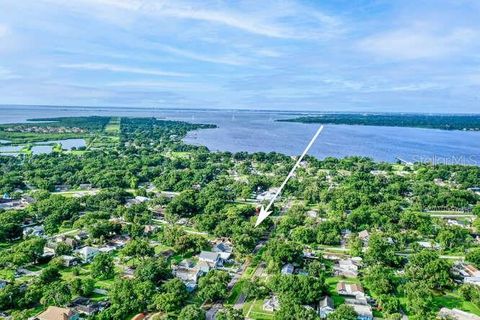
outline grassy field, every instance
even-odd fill
[[[361,282],[356,278],[351,278],[331,277],[327,277],[325,281],[328,287],[328,291],[330,295],[334,301],[334,306],[338,306],[343,303],[345,299],[337,293],[336,287],[339,282],[343,281],[347,283],[353,283],[358,284]]]
[[[109,135],[118,135],[120,132],[120,118],[118,117],[112,117],[109,122],[105,127],[104,132]]]
[[[456,308],[468,312],[475,314],[480,316],[480,309],[474,303],[466,301],[456,292],[452,292],[444,295],[434,297],[434,303],[437,309],[444,307],[451,308],[449,309]]]
[[[244,314],[247,318],[251,319],[260,320],[269,320],[274,318],[274,313],[266,311],[263,309],[263,305],[264,301],[262,300],[256,300],[248,302],[245,303],[243,308]]]

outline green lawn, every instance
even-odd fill
[[[246,302],[243,307],[244,315],[251,319],[260,320],[268,320],[273,319],[274,315],[275,314],[264,310],[263,307],[264,300],[253,300],[255,301]]]
[[[480,316],[480,309],[476,305],[471,302],[465,301],[459,294],[455,292],[451,292],[441,296],[435,296],[434,301],[435,305],[438,310],[443,307],[451,308],[456,308],[464,311],[472,313]]]
[[[120,118],[118,117],[112,117],[109,122],[105,127],[104,132],[108,134],[109,135],[116,135],[120,133]]]
[[[346,279],[339,277],[329,277],[325,279],[325,281],[328,287],[328,290],[329,294],[334,301],[335,308],[341,304],[345,301],[344,297],[340,296],[337,292],[336,288],[337,284],[341,281],[343,281],[347,283],[354,283],[358,284],[361,282],[356,278],[344,278]]]

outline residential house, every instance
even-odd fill
[[[2,289],[6,287],[9,283],[9,281],[2,279],[0,279],[0,289]]]
[[[480,272],[477,268],[472,265],[459,262],[454,265],[452,269],[452,273],[462,278],[464,283],[468,283],[480,286]]]
[[[449,309],[445,307],[441,308],[438,314],[438,318],[442,319],[465,320],[480,320],[480,317],[471,313],[466,312],[458,309]]]
[[[219,241],[212,247],[213,252],[215,252],[219,253],[220,257],[225,261],[229,259],[232,253],[233,249],[231,243],[226,241]]]
[[[142,196],[136,196],[135,198],[131,199],[127,199],[126,203],[126,207],[131,207],[129,206],[140,204],[146,202],[150,200],[150,198]]]
[[[274,198],[276,193],[278,192],[278,188],[270,188],[269,190],[261,193],[257,195],[256,200],[260,202],[266,201],[270,201]],[[280,194],[277,198],[277,200],[280,199]]]
[[[27,195],[23,195],[21,199],[22,203],[24,203],[26,205],[31,204],[36,202],[36,200],[32,197]]]
[[[343,302],[347,305],[350,306],[354,309],[357,314],[357,319],[360,320],[371,320],[373,319],[373,315],[371,306],[368,304],[367,299],[363,296],[358,295],[353,299],[348,298]]]
[[[39,314],[32,319],[37,320],[77,320],[79,319],[79,315],[73,310],[69,308],[64,308],[53,306],[49,306],[46,311],[43,312]]]
[[[45,246],[43,250],[42,258],[49,259],[53,258],[55,255],[55,249],[51,248],[52,247]]]
[[[280,302],[277,296],[273,296],[273,297],[266,300],[265,301],[263,305],[263,310],[270,312],[273,312],[280,309]]]
[[[196,268],[200,270],[203,273],[207,273],[212,269],[209,263],[205,261],[199,261],[196,266]]]
[[[99,251],[103,253],[108,253],[116,250],[117,248],[117,247],[109,245],[105,245],[103,246],[98,248]]]
[[[294,271],[295,267],[291,264],[289,263],[287,264],[286,264],[282,267],[281,272],[282,274],[286,275],[290,275],[294,273]]]
[[[327,318],[328,314],[332,313],[334,310],[334,302],[332,298],[328,296],[325,296],[320,300],[317,311],[320,316],[320,318],[324,319]]]
[[[310,250],[306,249],[304,249],[303,252],[303,258],[308,259],[316,259],[318,258],[315,253]]]
[[[172,267],[172,274],[176,277],[183,281],[186,286],[188,291],[191,292],[196,289],[197,282],[199,278],[206,270],[210,268],[207,262],[199,262],[200,266],[199,265],[195,265],[193,261],[189,259],[183,259],[179,264]]]
[[[366,230],[364,230],[358,233],[359,240],[360,239],[364,244],[368,244],[369,239],[370,235],[368,231]]]
[[[357,314],[357,320],[373,320],[373,314],[371,306],[367,305],[348,305],[352,307]]]
[[[359,265],[359,261],[362,261],[361,260],[350,258],[347,259],[342,259],[338,261],[335,265],[333,269],[336,276],[353,277],[357,277],[358,275]]]
[[[71,185],[55,185],[54,189],[56,193],[57,192],[64,192],[69,191],[71,187],[69,186]]]
[[[364,291],[361,285],[359,284],[352,284],[341,281],[337,285],[337,290],[338,294],[346,296],[364,296]]]
[[[74,238],[67,237],[62,235],[55,238],[55,240],[57,243],[61,243],[62,242],[66,244],[72,248],[72,249],[76,249],[78,247],[79,243],[79,241]]]
[[[138,313],[140,314],[136,314],[133,318],[130,319],[133,320],[142,320],[147,319],[147,314],[143,313]]]
[[[469,190],[476,193],[476,194],[480,195],[480,187],[472,187],[467,189]]]
[[[25,227],[23,230],[23,235],[24,237],[33,236],[43,237],[45,234],[44,227],[43,225],[39,225],[37,226]]]
[[[76,266],[79,262],[80,262],[78,258],[73,256],[67,255],[61,255],[60,258],[62,262],[63,266],[68,267]]]
[[[209,264],[211,268],[215,268],[223,265],[222,260],[219,253],[217,252],[201,251],[200,255],[198,256],[199,260],[199,261],[203,261]]]
[[[109,241],[109,244],[112,246],[116,247],[117,249],[122,248],[127,244],[130,239],[130,237],[128,236],[123,236],[117,235]]]
[[[74,236],[74,238],[78,241],[82,241],[88,238],[88,233],[84,231],[80,231],[79,233]]]
[[[417,244],[421,246],[420,247],[428,249],[433,249],[437,250],[440,249],[440,245],[439,244],[427,241],[417,241]]]
[[[144,234],[149,235],[147,234],[151,234],[155,232],[155,230],[157,230],[159,226],[155,225],[145,225],[144,228]]]
[[[70,303],[69,307],[75,310],[77,313],[89,316],[93,315],[103,310],[108,307],[110,303],[106,301],[99,301],[97,302],[85,297],[77,297]]]
[[[446,223],[451,226],[455,226],[465,228],[469,228],[470,224],[468,222],[461,220],[452,219],[448,219],[447,218]]]
[[[461,262],[454,264],[453,271],[454,273],[463,277],[480,277],[480,272],[477,268],[470,264],[466,264]]]
[[[314,210],[311,210],[307,211],[306,215],[311,218],[317,218],[318,216],[318,211]]]
[[[87,263],[91,261],[94,257],[100,253],[99,249],[98,249],[94,247],[87,246],[80,249],[77,249],[75,252],[81,259],[83,263]]]
[[[188,268],[181,266],[176,266],[172,268],[172,274],[176,277],[180,279],[186,286],[188,291],[191,292],[196,288],[199,277],[203,274],[201,270],[197,268],[193,267],[194,268]]]

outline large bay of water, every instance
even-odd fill
[[[294,113],[268,111],[231,111],[127,108],[61,107],[29,106],[0,106],[0,123],[15,123],[24,122],[28,119],[36,118],[100,115],[108,116],[153,117],[199,123],[217,124],[218,128],[201,130],[190,132],[184,140],[188,143],[207,146],[210,150],[235,151],[275,151],[291,155],[297,155],[301,153],[318,127],[316,124],[277,122],[273,120],[294,117]],[[367,156],[380,161],[395,161],[397,157],[409,161],[426,161],[440,163],[473,164],[480,165],[480,132],[449,131],[428,129],[335,125],[327,125],[309,154],[322,159],[329,156],[342,157],[355,155]]]

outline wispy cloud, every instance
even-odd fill
[[[60,65],[61,68],[74,69],[87,70],[108,71],[112,72],[129,73],[147,75],[162,76],[181,77],[190,76],[186,73],[163,71],[155,69],[139,68],[127,66],[110,64],[94,63],[78,63],[76,64],[64,64]]]
[[[0,102],[71,103],[138,105],[161,101],[172,106],[216,106],[314,109],[318,107],[359,109],[365,107],[380,110],[415,110],[424,105],[435,107],[437,111],[478,110],[480,83],[479,69],[480,61],[480,8],[478,1],[428,0],[419,2],[362,0],[353,4],[349,1],[273,0],[74,0],[0,0],[0,66]]]
[[[177,48],[169,46],[159,46],[160,50],[189,59],[206,62],[218,64],[224,64],[237,66],[239,65],[243,65],[248,63],[247,59],[241,57],[236,55],[217,56],[219,57],[205,55],[197,53],[187,50]]]
[[[106,14],[105,10],[92,10],[92,8],[112,8],[129,12],[134,15],[140,16],[161,17],[199,21],[228,27],[261,36],[282,39],[301,39],[316,38],[328,36],[341,30],[341,20],[337,17],[322,12],[312,7],[305,7],[296,1],[284,1],[280,4],[275,1],[249,2],[240,2],[236,4],[226,1],[205,1],[165,0],[161,1],[151,0],[131,0],[127,1],[115,0],[81,0],[74,2],[67,2],[56,0],[45,0],[61,5],[99,15],[105,18]],[[112,14],[112,21],[116,20]]]
[[[13,72],[6,68],[0,66],[0,80],[9,80],[22,78],[20,76],[13,73]]]
[[[479,35],[477,31],[467,28],[460,28],[444,32],[415,28],[409,28],[390,31],[369,36],[361,40],[358,44],[361,50],[374,54],[383,58],[398,59],[412,59],[433,58],[447,56],[453,53],[461,51],[466,46],[472,43]]]
[[[138,81],[117,81],[109,83],[105,86],[110,87],[129,88],[149,90],[156,89],[154,90],[163,89],[172,89],[184,91],[198,91],[213,90],[217,88],[212,85],[205,82],[201,82],[197,81],[193,82],[167,81],[152,81],[140,80]]]
[[[7,35],[8,29],[6,25],[0,24],[0,38],[5,37],[3,36]]]

